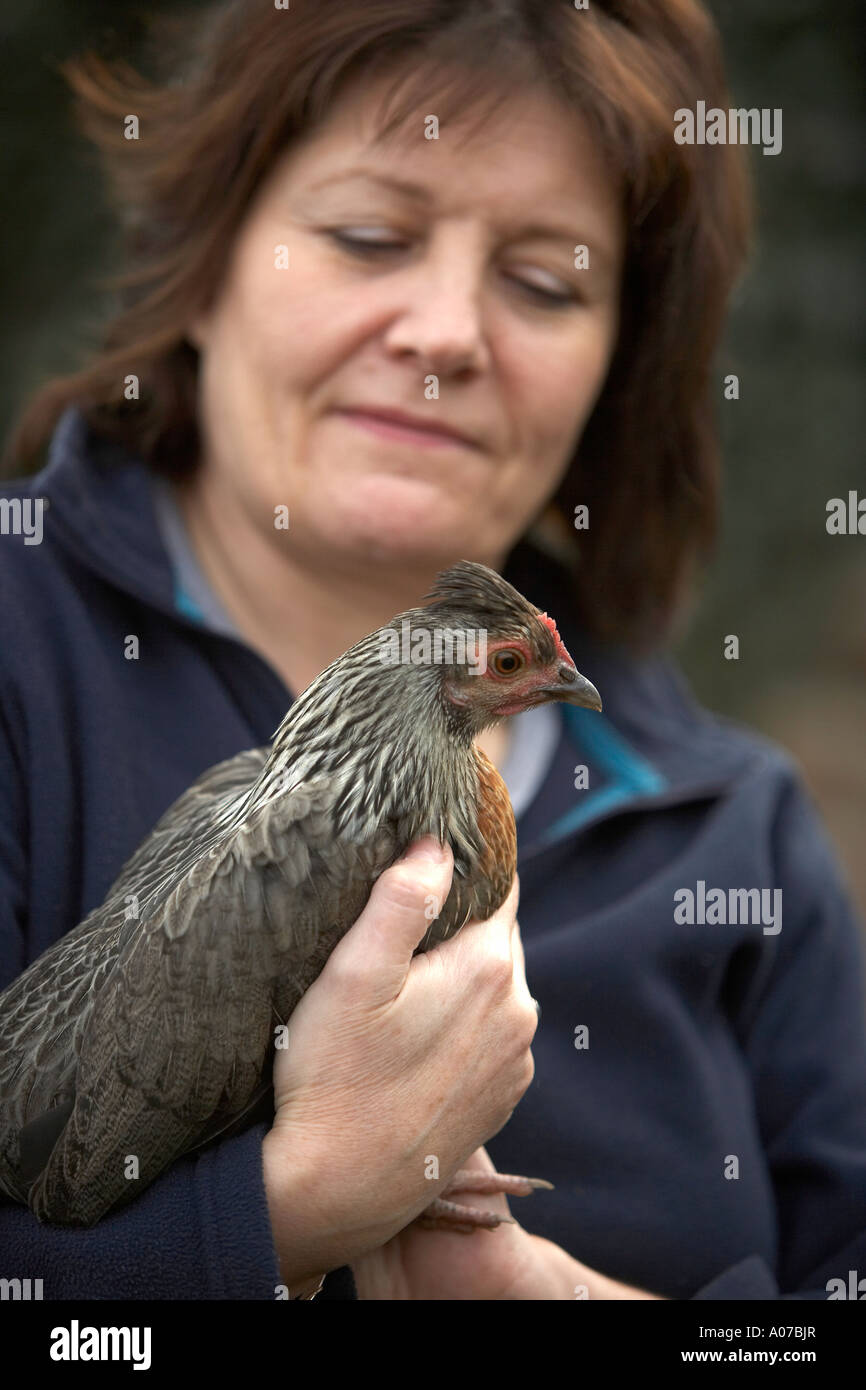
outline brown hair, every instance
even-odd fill
[[[155,469],[177,477],[198,465],[197,351],[183,336],[192,317],[206,309],[219,287],[233,241],[254,193],[280,153],[323,120],[346,82],[394,72],[385,136],[428,103],[435,85],[439,122],[539,81],[589,123],[610,165],[621,177],[627,232],[621,327],[608,378],[554,502],[570,529],[576,504],[589,506],[590,528],[569,535],[580,548],[574,599],[589,632],[643,649],[665,639],[688,593],[698,560],[710,554],[719,522],[719,463],[710,374],[728,297],[749,249],[750,203],[747,164],[736,145],[677,145],[673,136],[676,109],[729,105],[717,32],[699,0],[592,0],[585,11],[566,0],[293,0],[286,10],[267,0],[230,0],[207,13],[170,21],[172,63],[153,80],[90,53],[63,65],[85,131],[101,150],[121,213],[127,271],[115,279],[119,305],[89,366],[41,386],[22,411],[5,451],[5,471],[33,460],[65,407],[77,403],[95,432],[123,442]],[[141,400],[124,400],[124,377],[133,372],[141,382]],[[154,25],[155,53],[166,54],[165,20]],[[124,117],[139,116],[140,139],[124,138]]]

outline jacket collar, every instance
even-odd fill
[[[45,468],[32,479],[32,489],[47,500],[46,527],[68,554],[114,587],[175,617],[172,573],[159,531],[153,504],[149,472],[144,463],[107,439],[93,435],[79,408],[72,406],[64,411],[52,436]]]
[[[602,694],[604,713],[566,707],[566,719],[576,743],[608,774],[601,799],[588,797],[574,808],[569,828],[558,824],[556,836],[614,814],[624,806],[670,804],[719,791],[768,752],[759,739],[700,708],[675,663],[664,653],[637,660],[623,648],[600,643],[580,627],[568,601],[568,577],[556,562],[524,541],[515,548],[504,575],[537,606],[555,616],[563,641],[581,670]],[[150,472],[142,460],[102,437],[93,436],[79,408],[72,406],[63,413],[51,441],[45,468],[30,481],[29,491],[47,498],[46,523],[60,545],[81,564],[124,593],[200,631],[200,625],[178,610],[171,566],[161,538],[154,509]]]

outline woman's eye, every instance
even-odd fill
[[[337,245],[351,253],[363,256],[381,254],[406,249],[408,243],[400,240],[387,240],[355,234],[336,229],[329,229],[328,234]],[[556,292],[515,276],[507,277],[536,302],[552,308],[563,308],[579,302],[574,292]]]
[[[522,280],[517,280],[521,287],[533,296],[545,302],[552,307],[564,307],[578,302],[575,296],[571,293],[559,293]]]
[[[369,252],[379,252],[403,248],[407,243],[398,241],[386,241],[379,239],[355,235],[337,230],[332,230],[328,233],[338,245],[350,251],[362,254]]]

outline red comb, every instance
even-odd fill
[[[561,659],[567,660],[571,664],[573,664],[572,660],[562,641],[555,622],[553,618],[545,613],[539,614],[539,619],[549,630],[553,636],[557,652]]]

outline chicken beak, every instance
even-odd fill
[[[601,698],[595,686],[573,666],[562,662],[559,668],[559,680],[550,686],[542,687],[539,692],[551,700],[555,700],[601,712],[602,708]]]

